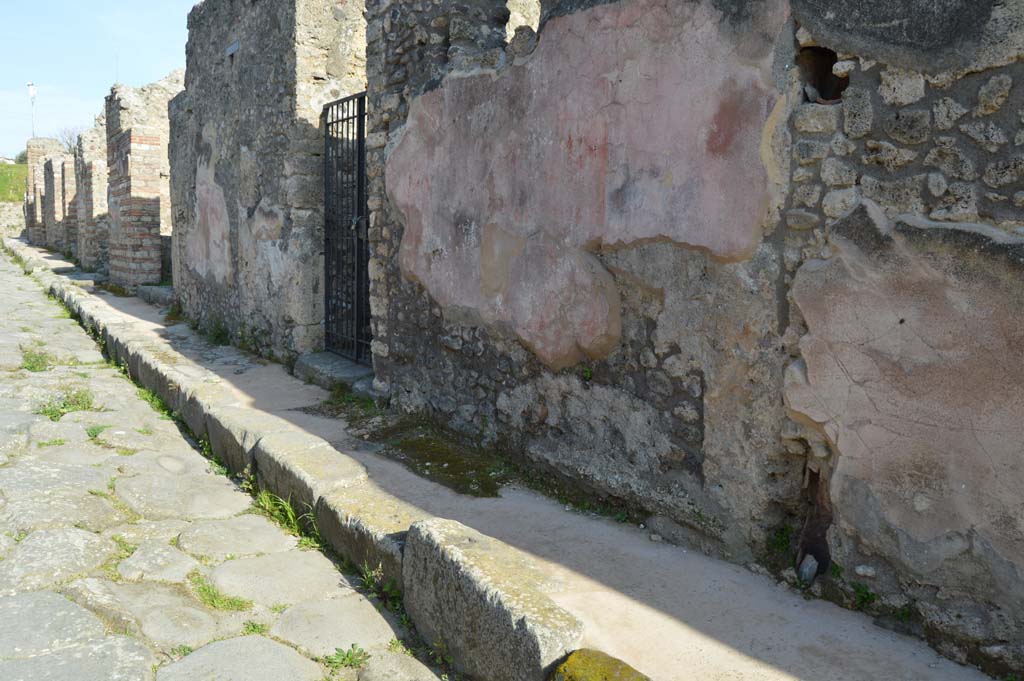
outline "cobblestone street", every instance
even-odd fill
[[[397,640],[407,632],[378,602],[363,595],[332,561],[257,511],[252,498],[204,458],[150,394],[136,387],[104,358],[96,344],[65,311],[5,257],[0,261],[0,434],[0,679],[7,681],[183,681],[189,679],[301,681],[327,679],[436,679],[431,671],[401,650]],[[370,657],[358,673],[348,665],[361,650]]]

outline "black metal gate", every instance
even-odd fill
[[[324,108],[325,126],[325,348],[361,363],[369,363],[371,334],[370,322],[367,225],[368,220],[366,180],[366,94],[362,93],[329,104]]]

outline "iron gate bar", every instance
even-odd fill
[[[325,349],[367,365],[371,359],[370,345],[371,337],[369,295],[369,245],[367,237],[366,146],[366,93],[361,93],[327,104],[324,109],[325,131],[324,174],[325,180]]]

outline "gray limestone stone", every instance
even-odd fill
[[[846,214],[855,207],[859,199],[860,193],[856,186],[851,188],[834,190],[825,195],[822,204],[822,210],[829,218],[839,218]]]
[[[1009,142],[1007,135],[1001,128],[990,122],[976,121],[960,125],[960,130],[982,148],[991,153],[996,153],[1005,145]]]
[[[571,614],[554,604],[540,589],[545,580],[543,573],[527,554],[451,520],[433,519],[416,523],[409,531],[403,563],[403,581],[406,609],[426,641],[443,641],[452,656],[457,669],[471,676],[496,681],[541,681],[552,664],[579,646],[583,625]]]
[[[815,163],[828,156],[830,149],[829,144],[823,142],[811,140],[800,140],[794,145],[793,150],[794,157],[800,165],[810,165]]]
[[[830,145],[834,155],[842,157],[848,156],[856,150],[856,144],[853,142],[842,133],[839,133],[832,138]]]
[[[790,229],[799,230],[807,230],[812,229],[817,226],[820,220],[819,215],[803,210],[791,210],[786,212],[786,224]]]
[[[181,518],[190,519],[214,519],[230,517],[246,510],[251,504],[251,498],[225,478],[209,474],[190,474],[176,475],[168,473],[143,475],[137,477],[120,479],[116,482],[115,492],[133,511],[151,519]]]
[[[117,566],[118,573],[124,578],[131,581],[145,580],[178,583],[184,583],[189,573],[199,566],[198,562],[166,542],[150,541],[139,546],[133,554]]]
[[[307,601],[293,606],[284,612],[270,631],[271,636],[293,645],[302,652],[313,657],[328,656],[338,648],[347,649],[353,643],[364,649],[384,648],[398,635],[381,616],[374,604],[359,593],[350,592],[328,600]]]
[[[879,165],[892,172],[912,163],[917,157],[917,152],[912,150],[899,148],[887,142],[868,140],[865,145],[869,153],[862,156],[862,162],[867,165]]]
[[[50,591],[24,593],[0,599],[0,659],[33,656],[72,646],[103,637],[105,632],[103,623],[92,613],[62,596]]]
[[[806,133],[824,133],[831,134],[836,132],[839,126],[839,121],[841,110],[839,106],[808,103],[804,103],[797,108],[794,115],[794,126],[798,131]]]
[[[982,177],[984,182],[989,186],[995,188],[1001,188],[1019,181],[1024,175],[1024,157],[1018,156],[1003,160],[989,164],[986,168]]]
[[[263,516],[252,514],[245,514],[230,519],[197,522],[180,534],[178,541],[179,547],[190,554],[221,562],[231,556],[239,558],[288,551],[296,547],[298,539],[286,533]]]
[[[333,563],[320,553],[309,551],[290,551],[261,556],[227,561],[213,570],[209,579],[221,592],[268,606],[279,604],[293,604],[316,598],[326,598],[339,595],[349,590],[349,584]]]
[[[955,138],[945,137],[938,137],[936,141],[936,145],[924,159],[924,166],[937,168],[945,174],[956,179],[971,181],[977,178],[977,174],[973,161],[957,146]]]
[[[933,113],[936,127],[941,130],[949,130],[953,128],[958,120],[968,113],[968,109],[963,106],[953,99],[949,97],[943,97],[935,102],[933,106]]]
[[[427,667],[410,655],[385,651],[375,652],[364,668],[359,672],[359,681],[436,681],[438,677]]]
[[[1008,98],[1013,84],[1012,78],[1006,74],[999,74],[992,77],[981,86],[978,93],[978,102],[973,114],[977,117],[990,115],[999,111]]]
[[[903,144],[910,145],[915,145],[923,143],[931,136],[931,111],[927,109],[901,109],[886,117],[883,124],[884,131],[893,139]]]
[[[849,164],[837,158],[828,158],[822,163],[821,170],[821,176],[826,185],[833,187],[848,187],[853,186],[856,182],[857,176],[857,172],[855,168]]]
[[[888,104],[898,106],[904,106],[921,100],[925,95],[925,81],[922,74],[890,66],[881,72],[881,83],[879,87],[879,95]]]
[[[73,647],[66,648],[35,657],[0,661],[0,679],[12,681],[151,681],[156,659],[152,652],[140,641],[122,636],[112,636],[104,639],[98,639]]]
[[[929,173],[927,181],[929,192],[935,197],[940,197],[948,190],[948,182],[943,174],[935,172],[937,173]]]
[[[938,205],[928,216],[935,220],[960,222],[963,221],[974,221],[978,219],[977,198],[977,188],[973,183],[955,182],[949,184],[947,192],[942,196]]]
[[[922,191],[926,176],[918,175],[891,181],[882,181],[866,175],[861,178],[861,189],[865,197],[873,200],[883,207],[887,213],[893,214],[924,211],[924,204],[922,200]]]
[[[187,521],[176,519],[155,520],[157,521],[141,520],[134,523],[118,525],[104,530],[102,534],[107,537],[120,536],[124,541],[137,546],[152,541],[167,543],[188,529],[192,525]]]
[[[874,113],[870,91],[862,87],[850,86],[843,94],[843,105],[844,131],[849,138],[858,139],[867,135],[873,127]]]
[[[793,192],[793,197],[794,205],[815,209],[821,197],[821,185],[802,185],[795,188]],[[671,387],[668,393],[671,394]]]
[[[197,681],[204,679],[224,681],[318,681],[325,676],[320,667],[286,646],[266,638],[258,636],[248,636],[215,642],[195,651],[179,661],[162,668],[157,673],[157,681]]]
[[[114,544],[109,540],[76,527],[36,531],[26,537],[0,564],[0,594],[9,594],[19,590],[44,588],[61,582],[77,574],[84,573],[101,565],[115,550]]]

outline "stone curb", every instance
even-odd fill
[[[543,593],[544,574],[528,554],[451,520],[439,519],[375,487],[360,462],[279,417],[235,403],[218,376],[180,356],[167,340],[159,343],[133,329],[133,325],[108,314],[98,299],[66,276],[55,273],[19,239],[5,238],[3,244],[22,259],[24,272],[33,274],[49,293],[61,300],[86,328],[104,343],[109,356],[127,369],[133,379],[159,396],[234,474],[254,475],[260,487],[291,501],[298,514],[310,511],[326,544],[339,555],[360,566],[381,566],[384,579],[402,587],[407,611],[426,641],[444,644],[458,669],[481,681],[543,681],[553,666],[580,645],[582,624]]]

